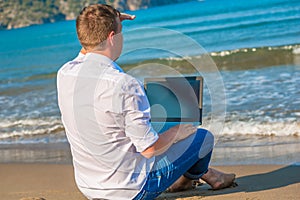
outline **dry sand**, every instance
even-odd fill
[[[234,188],[229,188],[218,191],[213,191],[205,184],[197,187],[196,189],[184,192],[174,193],[164,193],[157,199],[177,199],[192,200],[190,199],[221,200],[237,200],[241,199],[248,200],[300,200],[300,166],[259,165],[247,165],[245,166],[221,166],[216,168],[226,172],[233,172],[237,174],[237,180],[238,186]],[[71,165],[43,164],[0,164],[0,199],[3,200],[56,200],[81,200],[85,199],[75,185],[73,174],[73,169]]]

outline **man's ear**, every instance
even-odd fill
[[[108,36],[108,42],[112,47],[114,44],[114,40],[113,39],[115,35],[115,32],[113,31],[111,31]]]

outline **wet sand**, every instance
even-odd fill
[[[218,166],[214,168],[227,172],[233,172],[237,174],[236,182],[238,186],[233,188],[229,188],[217,191],[210,190],[208,185],[204,184],[190,191],[174,193],[164,193],[157,199],[205,199],[209,200],[212,199],[216,200],[237,199],[261,200],[284,199],[293,200],[300,199],[300,166],[295,165],[291,166],[279,165],[242,165],[238,166]],[[0,195],[1,199],[10,200],[40,200],[44,199],[49,200],[83,200],[85,198],[76,187],[74,179],[72,165],[68,164],[0,164]]]

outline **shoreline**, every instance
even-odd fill
[[[156,199],[179,199],[184,200],[195,199],[217,199],[231,199],[235,200],[242,199],[275,199],[284,199],[295,200],[300,198],[300,166],[278,165],[236,165],[232,166],[216,166],[215,168],[223,171],[236,173],[237,177],[236,181],[238,185],[237,187],[214,191],[209,189],[208,185],[204,184],[192,190],[175,193],[163,193]],[[1,179],[0,186],[0,195],[3,199],[16,200],[30,200],[39,199],[54,200],[71,199],[82,200],[86,199],[76,187],[73,172],[73,168],[71,164],[0,164],[0,175]]]
[[[271,136],[239,135],[224,135],[222,136],[216,136],[214,149],[211,164],[215,166],[244,165],[251,165],[255,164],[262,165],[287,165],[300,163],[300,151],[299,147],[300,143],[300,136]],[[30,164],[34,163],[47,164],[71,164],[72,160],[69,143],[65,142],[58,143],[39,143],[17,144],[0,144],[0,164],[11,164],[15,163],[20,164]]]

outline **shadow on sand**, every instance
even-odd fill
[[[172,199],[199,196],[199,198],[207,196],[215,196],[219,195],[236,193],[241,192],[256,192],[273,189],[279,188],[298,183],[300,183],[300,166],[294,166],[290,165],[292,166],[287,166],[267,173],[263,173],[244,176],[238,177],[236,178],[236,182],[239,186],[232,188],[228,188],[221,190],[210,190],[207,184],[200,186],[195,189],[183,192],[171,193],[164,193],[156,199]]]

